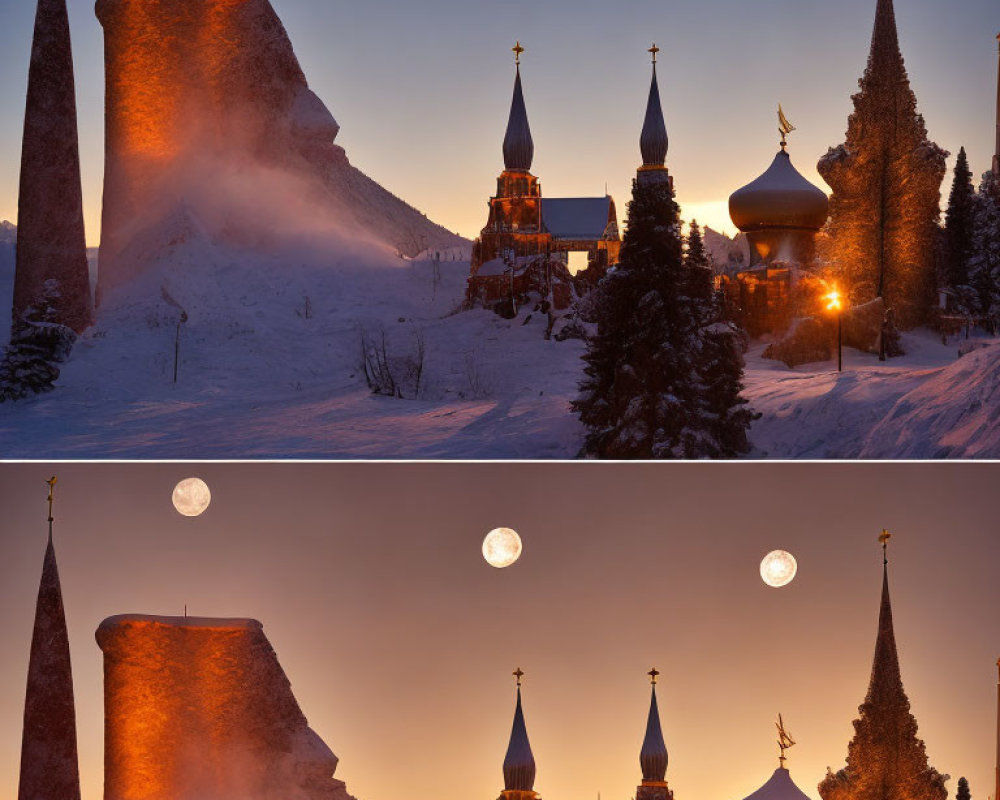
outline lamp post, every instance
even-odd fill
[[[836,288],[833,288],[828,295],[824,298],[827,302],[826,310],[836,312],[837,316],[837,352],[838,372],[842,372],[842,303],[840,294]]]

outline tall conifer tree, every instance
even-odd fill
[[[948,285],[954,288],[967,285],[969,281],[969,262],[973,247],[973,209],[975,192],[965,150],[961,147],[956,162],[946,215],[945,229],[946,245],[946,278]]]
[[[583,454],[601,458],[694,458],[735,456],[750,448],[745,435],[751,417],[739,395],[742,358],[733,328],[719,322],[710,269],[703,264],[694,267],[683,255],[679,213],[669,182],[634,182],[620,264],[598,286],[598,334],[589,341],[581,393],[573,406],[589,430]]]
[[[910,86],[899,46],[892,0],[878,0],[868,65],[859,83],[860,91],[853,96],[854,112],[849,116],[846,142],[829,150],[818,162],[818,171],[834,191],[830,200],[829,247],[823,255],[837,265],[855,304],[881,296],[894,311],[901,327],[908,328],[920,323],[932,303],[934,283],[934,243],[939,216],[940,189],[948,153],[929,140],[923,118],[918,112],[915,96]]]

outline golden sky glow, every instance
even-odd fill
[[[994,495],[999,465],[390,465],[200,465],[199,472],[213,490],[213,503],[201,517],[181,517],[170,504],[169,491],[191,466],[130,465],[0,465],[0,507],[4,508],[0,597],[0,796],[14,796],[31,622],[45,542],[46,479],[57,472],[55,540],[70,630],[77,704],[84,800],[100,800],[102,788],[102,659],[93,634],[100,620],[117,613],[183,614],[260,618],[308,721],[341,759],[337,774],[359,800],[495,798],[502,787],[501,767],[513,711],[512,669],[523,668],[525,713],[543,798],[628,798],[635,793],[652,666],[659,668],[658,697],[670,762],[666,776],[678,800],[742,800],[778,766],[773,721],[779,711],[798,743],[788,756],[793,778],[811,798],[827,766],[842,766],[854,716],[867,686],[876,628],[882,554],[877,538],[883,526],[894,532],[889,548],[894,614],[903,678],[933,765],[956,778],[967,776],[975,799],[987,800],[993,777],[1000,592]],[[481,558],[482,533],[498,524],[512,525],[525,541],[523,557],[508,569],[493,569]],[[763,585],[758,570],[763,555],[779,547],[795,554],[800,573],[782,590]]]

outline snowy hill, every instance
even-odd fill
[[[183,210],[137,243],[149,265],[140,277],[106,296],[96,323],[77,343],[53,392],[24,402],[0,404],[0,458],[575,458],[585,432],[569,407],[582,374],[583,342],[545,340],[546,317],[526,306],[513,321],[482,310],[459,312],[469,267],[460,249],[445,252],[444,261],[402,259],[391,245],[368,241],[331,229],[302,228],[270,233],[242,249],[215,241]],[[838,374],[830,362],[792,368],[761,358],[764,342],[755,343],[747,357],[746,395],[762,416],[751,429],[752,458],[1000,457],[1000,342],[983,339],[973,343],[989,346],[957,359],[958,341],[946,345],[927,330],[903,335],[907,356],[882,363],[867,353],[845,350],[845,372]],[[375,362],[384,353],[401,397],[372,394],[362,364],[362,339]],[[9,293],[14,267],[0,269],[0,291]],[[178,380],[173,381],[175,344],[182,313],[188,317],[179,327]]]

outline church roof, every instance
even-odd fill
[[[503,143],[503,150],[505,169],[529,171],[533,158],[533,144],[524,101],[518,65],[507,127]]]
[[[661,166],[665,163],[668,147],[668,138],[662,111],[655,66],[654,62],[652,77],[644,122],[640,138],[640,148],[644,166]]]
[[[602,238],[610,220],[612,201],[610,196],[591,198],[542,198],[542,222],[544,229],[557,239],[582,240],[597,240]]]
[[[811,183],[800,174],[791,163],[788,153],[782,150],[777,153],[769,168],[755,180],[734,192],[729,199],[730,215],[735,225],[743,232],[771,228],[801,228],[819,230],[827,219],[829,204],[827,194]]]
[[[745,800],[807,800],[808,796],[792,781],[789,771],[783,767],[779,767],[765,784],[745,798]]]
[[[535,777],[536,767],[527,734],[521,703],[521,697],[520,686],[518,686],[515,712],[509,744],[503,764],[505,790],[532,791]]]
[[[664,781],[668,760],[668,755],[662,733],[662,729],[659,717],[654,684],[652,688],[650,707],[647,722],[646,732],[640,753],[640,763],[643,781],[651,781],[660,782]]]

